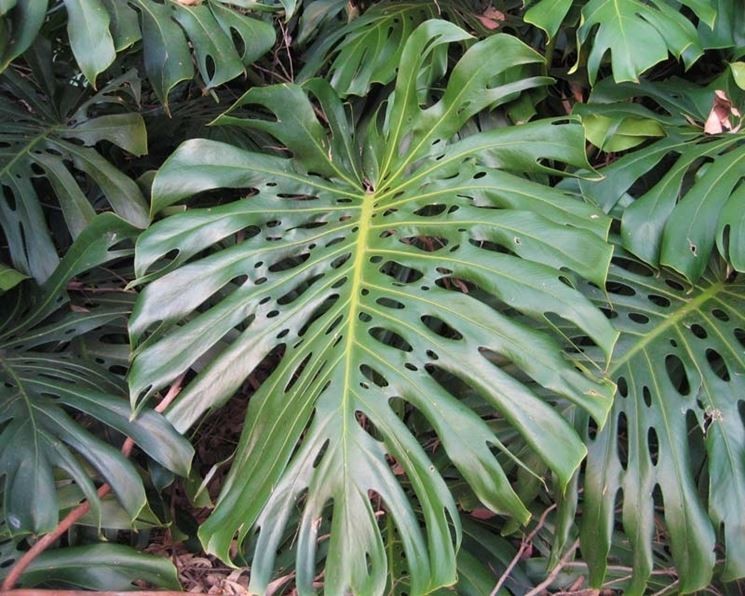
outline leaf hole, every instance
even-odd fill
[[[429,330],[444,338],[455,340],[463,340],[463,335],[449,325],[444,321],[436,316],[425,315],[420,317],[420,319]]]
[[[685,287],[680,283],[674,280],[667,278],[664,280],[666,284],[667,285],[673,289],[679,291],[684,291]]]
[[[649,427],[647,434],[647,446],[648,452],[650,456],[652,464],[656,466],[658,462],[659,448],[659,444],[658,437],[656,431],[653,427]]]
[[[404,309],[405,305],[399,301],[389,298],[385,297],[381,297],[376,300],[376,303],[387,308],[398,309]]]
[[[313,353],[311,352],[305,357],[293,373],[289,381],[286,385],[284,389],[284,393],[288,393],[297,382],[302,376],[302,374],[312,357]]]
[[[645,324],[649,322],[649,317],[645,315],[640,313],[631,312],[626,316],[632,321],[638,324]]]
[[[673,354],[669,354],[665,359],[665,368],[671,383],[680,394],[686,396],[690,394],[690,386],[687,374],[683,363],[679,357]]]
[[[316,455],[313,462],[312,466],[315,470],[321,464],[322,460],[328,449],[330,442],[331,441],[327,439],[323,444]]]
[[[650,408],[652,405],[652,401],[651,392],[649,388],[650,387],[644,386],[642,389],[642,398],[644,403],[646,407]]]
[[[614,319],[618,317],[618,312],[609,308],[605,307],[600,307],[601,312],[609,319]]]
[[[444,204],[433,204],[429,205],[426,205],[414,211],[414,215],[425,217],[432,217],[437,216],[443,213],[448,207]]]
[[[728,314],[724,311],[720,309],[716,309],[712,310],[712,315],[719,320],[723,322],[729,322],[730,318]]]
[[[385,345],[398,349],[405,352],[409,352],[413,351],[412,346],[399,334],[391,330],[380,327],[376,327],[369,329],[368,333],[374,338]]]
[[[715,350],[710,348],[705,351],[707,361],[713,373],[719,377],[722,381],[728,382],[731,380],[728,368],[722,356]]]
[[[620,464],[624,470],[627,470],[628,464],[628,427],[626,415],[624,412],[620,412],[618,416],[617,425],[617,430],[618,440],[616,445],[617,447],[617,454]]]
[[[339,316],[335,318],[325,331],[325,335],[328,335],[333,332],[334,329],[341,323],[343,319],[343,315],[339,315]]]
[[[389,384],[383,375],[377,371],[366,364],[361,364],[359,369],[363,376],[376,385],[381,388],[387,387]]]
[[[632,296],[636,295],[636,291],[631,287],[627,285],[616,282],[610,281],[606,283],[606,291],[612,294],[627,296]]]
[[[635,260],[630,259],[619,256],[614,256],[612,259],[613,264],[627,271],[645,276],[646,277],[651,277],[655,275],[655,271],[647,265]]]
[[[697,324],[693,324],[690,328],[691,332],[699,339],[704,339],[708,337],[706,330],[702,326]]]
[[[648,297],[649,300],[658,306],[665,308],[671,306],[671,301],[665,297],[659,295],[653,294],[649,294]]]
[[[736,339],[741,345],[744,349],[745,347],[745,330],[744,330],[740,328],[736,328],[734,331],[734,335]]]

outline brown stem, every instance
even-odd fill
[[[542,582],[524,596],[536,596],[541,593],[553,583],[569,560],[574,554],[580,543],[579,539],[576,540],[543,582]]]
[[[495,586],[491,591],[490,596],[495,596],[499,591],[509,577],[513,569],[520,560],[527,549],[531,546],[533,538],[544,525],[548,515],[552,510],[556,508],[556,504],[552,504],[542,514],[533,530],[522,540],[520,548],[498,580]]]
[[[0,586],[0,590],[5,591],[12,590],[19,580],[23,573],[33,561],[37,557],[46,550],[62,536],[90,510],[90,501],[84,501],[65,516],[54,530],[46,534],[41,538],[17,560]],[[185,375],[181,375],[171,386],[165,397],[155,407],[156,412],[162,413],[178,394],[181,388],[181,384]],[[134,441],[128,436],[122,446],[121,451],[125,457],[129,457],[134,446]],[[111,486],[106,482],[97,491],[98,497],[103,499],[111,490]]]

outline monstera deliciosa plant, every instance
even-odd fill
[[[261,594],[535,594],[617,590],[626,593],[738,593],[745,571],[741,506],[745,495],[745,324],[745,135],[745,17],[737,0],[0,0],[0,588],[158,589]]]
[[[562,163],[585,166],[582,128],[577,122],[550,120],[465,135],[461,129],[475,112],[507,102],[522,90],[547,83],[545,77],[516,78],[513,73],[541,58],[516,38],[498,34],[472,46],[454,67],[438,98],[432,88],[439,54],[467,33],[444,21],[427,21],[414,32],[403,50],[394,91],[366,121],[355,123],[326,82],[312,79],[303,87],[284,85],[249,91],[218,121],[268,131],[291,153],[290,157],[253,153],[206,140],[186,141],[163,166],[153,182],[153,209],[157,211],[200,192],[223,187],[235,200],[170,216],[152,226],[138,239],[135,268],[144,288],[134,309],[130,325],[135,354],[129,378],[134,409],[201,359],[207,360],[168,414],[175,427],[186,431],[206,410],[226,401],[265,358],[276,352],[277,364],[251,400],[241,441],[214,512],[199,530],[207,549],[228,560],[235,536],[241,540],[258,528],[250,589],[265,591],[287,517],[298,504],[302,507],[297,540],[297,582],[299,589],[311,589],[321,519],[331,515],[325,584],[332,592],[379,593],[386,585],[386,550],[370,495],[378,497],[399,531],[409,565],[412,592],[421,593],[455,581],[455,554],[460,538],[457,508],[434,464],[402,421],[411,408],[419,412],[433,428],[445,452],[482,502],[491,509],[526,522],[530,515],[491,451],[504,449],[499,440],[451,387],[451,379],[467,384],[511,423],[565,485],[586,451],[566,421],[521,378],[502,371],[493,360],[507,357],[527,379],[582,407],[602,426],[614,391],[611,384],[584,374],[559,354],[555,340],[506,314],[513,310],[539,320],[553,314],[574,324],[609,354],[617,334],[606,318],[570,285],[572,273],[603,285],[612,248],[605,242],[609,220],[595,209],[540,182]],[[391,461],[397,462],[421,510],[422,528],[412,502],[393,472]],[[257,106],[255,118],[241,115],[250,106]]]

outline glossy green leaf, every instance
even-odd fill
[[[586,286],[586,293],[608,312],[621,334],[608,370],[618,385],[618,395],[607,427],[588,435],[588,456],[583,483],[582,552],[590,567],[593,586],[602,585],[618,507],[633,556],[633,580],[625,593],[642,594],[652,571],[655,509],[661,506],[668,543],[679,578],[679,590],[686,594],[709,586],[715,562],[715,537],[726,547],[722,576],[725,581],[745,576],[745,551],[742,503],[745,498],[745,428],[741,417],[745,362],[742,328],[745,305],[745,285],[740,277],[728,281],[725,272],[714,266],[692,288],[675,275],[659,274],[624,254],[611,269],[606,292]],[[695,454],[699,445],[706,452],[703,464]],[[708,494],[702,496],[700,487],[708,487]]]
[[[745,62],[734,62],[730,64],[733,77],[736,83],[741,89],[745,90]]]
[[[170,0],[61,0],[59,4],[52,3],[50,15],[63,5],[66,13],[67,38],[78,67],[94,87],[99,76],[115,62],[118,53],[130,48],[141,39],[146,73],[158,97],[167,107],[169,93],[180,82],[192,79],[195,73],[192,61],[193,53],[200,77],[207,88],[216,87],[245,73],[245,68],[269,50],[274,43],[275,33],[270,23],[251,17],[235,7],[236,2],[222,3],[217,0],[190,5]],[[25,0],[8,6],[0,14],[0,72],[28,49],[39,35],[49,7],[49,0]]]
[[[0,263],[0,294],[1,294],[11,289],[29,277],[8,266]]]
[[[140,40],[142,36],[137,11],[132,8],[128,3],[117,0],[101,0],[107,11],[110,18],[110,30],[116,51],[119,52],[130,47],[135,43]]]
[[[194,74],[191,54],[193,49],[199,73],[207,88],[220,85],[244,73],[244,67],[268,51],[274,43],[274,32],[271,26],[217,2],[194,5],[185,5],[175,2],[158,3],[151,0],[131,0],[141,16],[144,56],[146,71],[159,99],[167,106],[169,93],[178,83],[192,78]],[[233,31],[241,38],[243,49],[242,56],[238,53],[233,40]]]
[[[176,568],[168,558],[142,553],[126,545],[99,543],[91,545],[71,547],[48,551],[35,558],[21,578],[21,586],[28,587],[43,585],[47,586],[64,587],[75,586],[83,589],[108,591],[115,590],[133,590],[135,581],[146,582],[160,588],[175,590],[181,589]]]
[[[66,225],[73,239],[79,235],[96,213],[84,189],[87,185],[81,179],[81,172],[98,187],[114,211],[135,225],[144,227],[148,221],[146,202],[137,185],[97,152],[94,146],[104,140],[136,154],[147,152],[146,132],[142,117],[136,112],[122,113],[120,106],[136,101],[137,78],[133,71],[111,81],[96,94],[89,95],[73,87],[74,83],[60,75],[53,93],[75,92],[79,100],[68,107],[63,114],[57,113],[55,105],[28,80],[10,69],[0,79],[0,224],[8,240],[14,268],[33,277],[39,282],[46,280],[58,263],[57,248],[53,242],[41,205],[41,197],[47,192],[43,183],[48,183],[57,199]],[[105,114],[106,109],[116,113]]]
[[[31,45],[39,33],[47,12],[48,0],[25,0],[5,7],[5,14],[0,14],[0,31],[6,38],[0,42],[0,74],[4,71],[13,60],[25,52]]]
[[[594,83],[606,53],[610,52],[613,77],[616,82],[637,81],[640,75],[656,64],[666,59],[670,53],[684,61],[688,67],[699,58],[703,52],[696,29],[692,22],[680,12],[678,4],[669,0],[652,0],[648,2],[637,0],[591,0],[582,9],[582,21],[577,33],[578,43],[591,46],[587,51],[587,66],[590,82]],[[711,25],[715,21],[716,13],[712,0],[682,0],[680,4],[691,10],[700,20]]]
[[[585,113],[583,120],[588,139],[593,145],[606,152],[616,152],[628,150],[641,144],[651,138],[665,136],[665,130],[663,124],[653,117],[652,118],[635,116],[632,112],[620,118],[605,116],[600,110]]]
[[[457,384],[466,383],[517,430],[564,485],[584,457],[584,448],[562,416],[522,381],[493,364],[490,355],[499,354],[552,393],[584,407],[602,425],[614,388],[604,380],[581,372],[561,356],[556,339],[510,317],[511,308],[542,322],[550,312],[584,330],[609,354],[617,335],[603,315],[570,286],[568,269],[602,285],[612,250],[605,242],[609,221],[594,208],[539,182],[546,173],[561,174],[560,163],[586,168],[583,130],[575,121],[549,120],[458,137],[469,118],[546,82],[545,77],[522,77],[543,58],[513,37],[498,34],[472,46],[454,68],[443,91],[435,96],[418,85],[447,45],[468,38],[464,30],[443,21],[427,21],[410,36],[401,56],[395,88],[382,116],[356,129],[328,84],[313,80],[303,89],[290,84],[250,90],[219,122],[270,133],[293,154],[293,159],[257,153],[206,140],[187,141],[166,162],[153,183],[153,208],[156,212],[203,191],[222,188],[233,201],[166,217],[140,236],[136,251],[136,272],[144,286],[129,326],[136,351],[129,378],[134,408],[192,366],[199,370],[167,414],[178,429],[186,430],[206,411],[225,402],[266,358],[276,364],[251,401],[242,438],[213,515],[199,528],[205,549],[229,560],[231,546],[255,529],[250,590],[265,591],[290,513],[300,507],[296,563],[298,590],[310,592],[315,572],[319,524],[331,520],[324,580],[328,592],[379,593],[386,584],[387,555],[369,492],[376,493],[399,533],[408,562],[412,594],[454,583],[460,528],[454,497],[417,440],[391,406],[398,399],[428,419],[449,458],[485,506],[524,522],[530,516],[491,450],[507,451],[481,417],[459,400]],[[391,458],[403,468],[418,502],[419,516],[391,469]],[[275,118],[251,119],[244,109],[257,105]]]
[[[617,103],[589,103],[574,110],[584,117],[588,116],[591,123],[599,114],[607,117],[617,129],[630,118],[643,113],[645,120],[654,119],[666,134],[665,138],[623,156],[601,171],[605,177],[599,181],[581,181],[581,186],[586,195],[609,211],[621,200],[634,199],[623,211],[621,233],[624,247],[654,266],[663,265],[674,269],[694,282],[702,275],[718,241],[721,253],[741,272],[745,256],[740,239],[741,225],[735,213],[742,210],[743,202],[741,188],[745,170],[745,132],[708,135],[703,133],[703,124],[714,101],[714,90],[720,83],[716,82],[707,88],[673,83],[666,85],[645,84],[640,86],[601,86]],[[634,96],[646,95],[658,103],[668,114],[661,114],[621,101]],[[639,184],[638,180],[656,171],[662,162],[667,164],[652,185]],[[698,120],[701,124],[690,124]]]
[[[555,37],[561,25],[573,4],[573,0],[539,0],[525,3],[530,5],[525,12],[523,17],[525,21],[534,25],[545,31],[550,39]]]
[[[717,49],[732,48],[736,57],[742,57],[745,49],[745,15],[737,1],[729,0],[713,0],[712,4],[716,10],[716,18],[714,22],[700,22],[698,28],[701,41],[705,48]]]
[[[111,20],[105,5],[101,0],[63,0],[68,14],[67,29],[71,48],[78,64],[83,73],[95,88],[97,76],[112,64],[116,56],[114,41],[109,30],[109,25]]]
[[[327,69],[327,79],[340,95],[365,95],[374,83],[387,84],[395,79],[405,42],[417,26],[428,19],[441,17],[457,24],[477,25],[478,3],[467,0],[444,0],[434,3],[429,0],[408,0],[403,2],[388,0],[376,4],[343,27],[322,36],[307,50],[305,65],[299,76],[301,81],[317,75],[322,69]],[[436,74],[442,75],[448,58],[442,46],[432,61],[431,72],[425,74],[432,80]],[[462,41],[468,40],[470,36],[463,36]]]
[[[69,352],[57,349],[77,336],[117,318],[126,317],[127,311],[104,307],[83,312],[65,309],[65,287],[73,276],[122,254],[111,247],[137,233],[134,228],[113,214],[103,214],[94,219],[74,244],[44,287],[37,293],[18,292],[4,296],[0,307],[7,316],[0,328],[0,419],[3,424],[0,434],[0,473],[4,478],[4,516],[11,535],[51,531],[59,519],[54,471],[58,470],[75,482],[92,505],[93,514],[100,516],[97,494],[86,466],[91,466],[112,488],[115,495],[132,519],[145,504],[145,492],[134,466],[113,446],[98,438],[68,412],[73,410],[133,438],[142,449],[161,464],[181,474],[187,475],[193,451],[189,443],[160,415],[148,410],[133,422],[126,400],[122,398],[122,383],[115,377]]]

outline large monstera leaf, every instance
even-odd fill
[[[81,70],[89,81],[95,86],[98,75],[112,65],[118,53],[141,41],[143,46],[145,69],[159,98],[166,106],[169,92],[178,82],[194,78],[192,54],[200,76],[207,88],[218,86],[245,73],[245,68],[271,48],[276,37],[270,24],[250,17],[220,1],[190,2],[143,0],[25,0],[21,2],[5,2],[0,8],[0,29],[10,33],[6,48],[0,47],[0,72],[15,58],[28,48],[39,33],[48,9],[54,10],[64,7],[67,13],[67,31],[70,47]]]
[[[745,494],[745,425],[742,417],[745,391],[745,285],[741,275],[734,278],[716,261],[693,287],[674,274],[656,272],[624,252],[609,272],[607,292],[587,285],[586,293],[605,310],[621,333],[608,369],[619,390],[606,428],[588,434],[588,457],[584,473],[581,524],[582,553],[590,566],[593,585],[602,585],[619,506],[623,528],[633,554],[633,578],[627,593],[642,593],[653,569],[653,546],[657,522],[665,528],[683,594],[706,588],[710,584],[715,563],[715,543],[727,550],[721,571],[724,582],[745,576],[745,550],[742,505]]]
[[[14,268],[44,283],[59,263],[58,250],[49,228],[48,217],[42,207],[42,197],[52,195],[57,199],[62,217],[51,216],[55,225],[67,230],[72,238],[77,237],[95,216],[97,209],[110,208],[136,226],[143,227],[148,223],[147,205],[136,183],[113,165],[98,149],[105,141],[137,156],[147,152],[147,137],[144,122],[136,107],[139,100],[139,80],[134,70],[122,75],[94,94],[77,84],[68,70],[60,65],[61,72],[52,73],[55,66],[41,44],[35,47],[39,51],[28,59],[34,66],[34,77],[23,76],[11,68],[0,77],[0,226],[7,240]],[[64,243],[64,235],[57,234],[57,244]]]
[[[465,31],[443,21],[427,21],[412,34],[403,51],[395,90],[379,116],[361,126],[359,142],[344,108],[327,83],[313,80],[304,88],[286,85],[250,90],[221,121],[270,132],[293,154],[291,158],[264,155],[201,139],[185,142],[158,172],[152,191],[155,211],[200,192],[220,188],[237,199],[211,208],[188,210],[157,223],[138,239],[135,268],[144,286],[129,326],[136,349],[129,380],[134,407],[191,367],[198,371],[167,415],[183,431],[206,410],[224,403],[261,363],[274,368],[250,401],[244,432],[216,508],[199,532],[207,550],[229,560],[234,539],[254,541],[251,589],[262,593],[270,579],[276,551],[291,512],[300,507],[296,565],[298,589],[309,593],[315,576],[319,530],[330,518],[324,581],[329,593],[380,593],[386,584],[386,555],[377,510],[394,520],[409,567],[411,593],[423,593],[456,580],[455,557],[461,534],[455,502],[439,472],[403,420],[406,411],[419,411],[432,426],[451,461],[486,507],[524,522],[530,517],[491,450],[511,458],[486,423],[458,398],[464,382],[519,432],[564,485],[585,455],[584,446],[561,415],[527,386],[530,378],[551,390],[555,398],[576,403],[602,425],[613,393],[612,384],[583,373],[561,357],[556,340],[509,316],[515,310],[541,321],[553,314],[583,330],[608,353],[617,336],[605,317],[570,285],[574,272],[602,285],[611,251],[605,240],[609,222],[601,212],[540,182],[562,162],[586,168],[582,129],[576,122],[550,120],[458,137],[459,130],[475,113],[500,104],[546,79],[513,77],[542,58],[515,38],[498,34],[472,46],[455,67],[441,97],[417,86],[441,45],[466,39]],[[267,119],[240,118],[245,105],[265,111]],[[521,373],[510,375],[497,364],[511,360]],[[407,478],[407,494],[392,467],[396,462]]]
[[[621,235],[624,247],[651,265],[671,267],[693,282],[703,275],[715,246],[737,271],[745,271],[745,132],[737,131],[739,119],[734,113],[728,115],[733,129],[717,134],[705,134],[703,125],[718,102],[717,90],[745,106],[745,97],[731,81],[721,79],[705,88],[675,80],[660,84],[646,83],[639,85],[599,85],[590,103],[576,109],[588,126],[600,125],[617,134],[621,131],[628,136],[639,133],[638,140],[631,143],[643,142],[648,134],[664,137],[624,155],[602,170],[604,177],[601,181],[580,181],[584,194],[608,212],[617,207],[621,216]],[[630,99],[640,96],[653,101],[662,109],[656,111],[631,103]],[[612,144],[619,138],[607,132],[608,142]]]
[[[78,273],[127,253],[114,246],[134,235],[135,229],[113,214],[101,214],[83,232],[45,285],[36,292],[25,285],[4,296],[0,308],[3,315],[0,327],[0,474],[3,478],[3,512],[9,534],[15,536],[48,532],[57,525],[59,516],[58,481],[74,481],[91,504],[93,514],[100,522],[101,508],[94,481],[97,476],[109,483],[115,495],[132,520],[146,504],[145,489],[136,468],[112,444],[90,431],[91,422],[132,438],[145,452],[166,468],[184,475],[188,473],[193,449],[163,416],[149,410],[135,420],[131,420],[123,380],[69,350],[70,341],[115,319],[125,317],[128,311],[112,307],[71,309],[67,303],[66,285]]]

